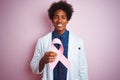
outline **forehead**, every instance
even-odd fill
[[[58,9],[60,10],[56,10],[54,13],[54,15],[66,15],[66,12],[64,10]]]

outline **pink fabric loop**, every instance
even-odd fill
[[[51,44],[51,51],[58,53],[57,54],[57,56],[54,62],[49,63],[51,69],[53,70],[57,64],[59,60],[60,62],[61,60],[61,62],[68,70],[70,67],[70,62],[69,61],[63,54],[64,49],[61,41],[57,38],[53,39],[53,40]],[[56,44],[60,44],[60,46],[59,50],[53,45]]]

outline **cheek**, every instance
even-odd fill
[[[52,24],[56,24],[57,21],[55,20],[51,21],[54,23]]]
[[[66,26],[68,22],[66,21],[64,23]]]
[[[66,24],[68,23],[68,20],[67,21],[66,19],[62,21]]]

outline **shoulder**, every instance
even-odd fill
[[[44,43],[50,40],[51,40],[51,38],[52,32],[47,33],[45,36],[43,36],[38,39],[38,43]]]
[[[72,40],[76,42],[76,41],[79,42],[77,41],[82,42],[83,42],[83,39],[78,35],[72,32],[69,32],[69,36],[70,40]]]
[[[43,36],[38,39],[38,40],[42,41],[40,40],[45,40],[51,37],[52,33],[53,32],[51,32],[47,33],[47,34]]]

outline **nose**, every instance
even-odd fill
[[[58,21],[59,22],[63,21],[59,18]]]

